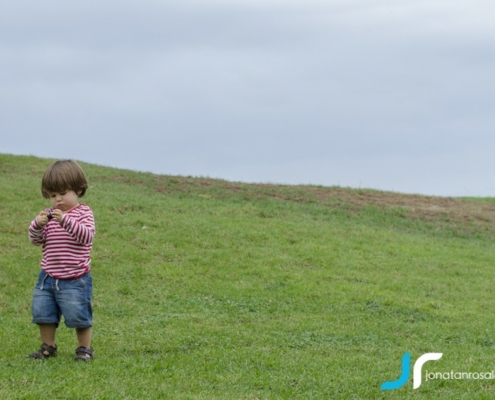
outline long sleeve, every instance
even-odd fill
[[[62,220],[61,226],[68,232],[75,241],[81,244],[91,244],[94,238],[95,234],[95,226],[93,214],[89,211],[77,218],[77,219],[66,214],[64,216]]]
[[[28,236],[32,244],[37,245],[42,245],[45,241],[45,237],[43,229],[44,228],[40,228],[35,218],[31,223],[28,230]]]

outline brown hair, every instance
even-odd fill
[[[59,160],[51,164],[44,173],[42,180],[41,189],[44,198],[49,198],[51,193],[61,193],[72,190],[80,197],[84,196],[88,185],[87,179],[82,169],[78,163],[72,160]]]

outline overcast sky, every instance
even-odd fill
[[[247,182],[333,185],[445,196],[495,196],[495,96],[493,74],[495,70],[495,2],[488,0],[113,0],[56,1],[18,0],[2,3],[0,15],[0,152],[58,158],[71,158],[97,164],[164,174],[202,176]]]

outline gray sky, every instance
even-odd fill
[[[495,3],[488,0],[165,0],[52,1],[18,0],[3,4],[0,16],[0,152],[58,158],[72,158],[97,164],[164,174],[203,176],[248,182],[336,185],[446,196],[494,196],[495,94],[492,75],[495,68]]]

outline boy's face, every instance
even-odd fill
[[[78,194],[71,190],[70,191],[59,193],[49,193],[50,199],[51,204],[54,209],[59,209],[64,212],[68,211],[79,205],[78,198]]]

